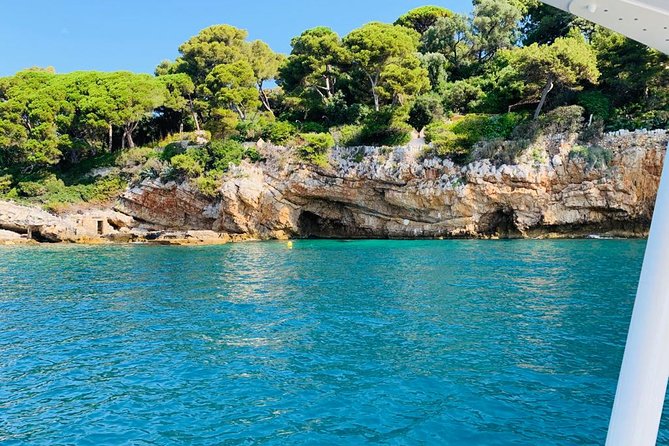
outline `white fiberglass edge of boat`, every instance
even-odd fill
[[[669,163],[665,163],[651,227],[620,375],[607,440],[607,446],[650,446],[656,443],[669,376]],[[542,0],[544,2],[611,29],[665,53],[669,55],[669,0]]]
[[[543,2],[584,18],[625,35],[634,40],[638,41],[669,55],[669,0],[542,0]]]

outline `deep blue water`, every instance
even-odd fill
[[[359,444],[534,445],[603,444],[644,248],[644,241],[583,240],[569,241],[295,241],[292,250],[284,243],[252,243],[200,248],[132,246],[92,247],[70,246],[0,248],[0,444],[118,444],[155,445],[188,444],[355,445]],[[662,428],[661,442],[669,440],[669,430]]]

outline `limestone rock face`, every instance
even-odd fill
[[[489,160],[476,161],[466,166],[456,166],[451,161],[434,158],[420,159],[418,147],[387,149],[372,148],[334,149],[328,168],[291,162],[286,148],[266,146],[262,149],[267,161],[258,165],[243,164],[229,172],[216,199],[204,197],[191,185],[148,180],[128,190],[120,199],[118,210],[143,222],[166,228],[208,230],[262,239],[312,236],[325,237],[377,237],[410,238],[419,237],[576,236],[594,233],[627,236],[642,236],[646,234],[652,214],[669,135],[663,131],[607,134],[600,144],[611,156],[605,166],[575,155],[573,139],[555,139],[546,149],[546,157],[514,165],[496,164]]]

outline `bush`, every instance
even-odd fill
[[[7,174],[5,175],[0,175],[0,194],[4,194],[8,192],[12,189],[13,179],[12,175]]]
[[[262,136],[264,140],[268,140],[275,144],[284,144],[292,137],[296,135],[297,131],[294,125],[288,122],[284,121],[275,121],[268,126],[264,131]]]
[[[420,131],[426,126],[437,119],[442,119],[444,116],[444,112],[439,95],[435,94],[427,94],[417,98],[409,112],[408,122],[415,130]]]
[[[327,153],[335,144],[333,137],[328,133],[304,133],[299,135],[295,143],[299,155],[302,159],[313,162],[319,165],[323,165],[327,164]]]
[[[199,192],[208,197],[213,198],[218,195],[218,191],[220,187],[220,179],[216,176],[211,174],[207,174],[199,177],[195,180],[195,184]]]
[[[408,143],[411,139],[412,127],[402,120],[403,116],[398,116],[398,112],[390,108],[387,108],[377,112],[370,114],[365,120],[359,135],[358,143],[361,145],[384,146],[398,146]]]
[[[207,125],[213,137],[222,139],[226,139],[234,136],[238,134],[237,128],[240,122],[238,114],[228,109],[215,108],[211,112]]]
[[[144,179],[145,178],[156,178],[160,176],[163,171],[165,166],[163,162],[156,158],[152,158],[147,161],[143,166],[141,171],[139,174],[140,178]]]
[[[82,199],[89,202],[94,201],[106,201],[119,195],[127,186],[127,182],[119,176],[109,176],[100,179],[88,187],[82,188],[81,193]]]
[[[450,157],[457,162],[464,162],[469,158],[476,144],[485,141],[496,141],[508,139],[514,129],[524,117],[516,113],[507,113],[500,115],[494,115],[472,114],[466,115],[450,123],[438,122],[428,125],[425,130],[426,142],[431,143],[437,155]]]
[[[481,105],[486,96],[485,92],[477,82],[476,77],[471,79],[461,80],[446,84],[443,95],[445,108],[453,112],[462,113],[472,110]]]
[[[627,129],[628,130],[645,129],[649,130],[660,129],[669,129],[669,111],[665,110],[652,110],[640,114],[627,110],[624,109],[620,110],[616,110],[612,119],[607,127],[611,130]]]
[[[574,133],[580,132],[582,128],[584,119],[584,108],[576,105],[568,106],[558,107],[539,117],[538,121],[542,130],[543,134]]]
[[[610,163],[613,157],[611,150],[598,146],[585,146],[575,145],[569,154],[569,159],[581,159],[585,161],[588,168],[606,168]]]
[[[199,144],[198,140],[204,139],[208,141],[211,140],[211,132],[204,130],[199,131],[195,131],[172,134],[162,140],[157,144],[160,146],[166,146],[173,143],[179,143],[184,142],[187,144]]]
[[[584,111],[583,107],[577,106],[566,106],[554,109],[536,119],[525,122],[518,126],[513,132],[511,137],[516,140],[525,139],[529,141],[536,141],[539,137],[560,134],[568,134],[579,133],[583,128],[583,115]]]
[[[300,127],[300,133],[328,133],[328,128],[322,124],[317,122],[304,122]]]
[[[425,128],[425,134],[426,142],[431,144],[436,155],[443,157],[448,157],[459,162],[466,159],[470,152],[466,146],[466,140],[463,136],[458,135],[451,130],[449,125],[442,122],[436,122],[429,125]]]
[[[238,165],[244,157],[245,149],[242,143],[232,140],[216,140],[210,142],[207,146],[208,153],[210,154],[211,159],[209,167],[215,170],[225,171],[228,170],[230,164]]]
[[[602,120],[606,120],[610,117],[611,111],[611,102],[601,91],[589,91],[578,94],[578,104],[583,107],[587,115],[593,115]]]
[[[164,161],[169,161],[176,155],[184,153],[186,149],[181,143],[170,143],[164,147],[163,151],[160,153],[159,158]]]
[[[522,115],[514,113],[507,113],[500,115],[469,114],[454,122],[450,126],[450,130],[463,138],[468,149],[478,142],[486,140],[501,139],[507,139],[516,127],[523,119]]]
[[[331,133],[337,145],[341,147],[352,147],[360,145],[360,137],[363,127],[359,125],[345,125],[340,127],[331,129]]]
[[[22,182],[18,184],[18,191],[21,196],[26,197],[37,197],[43,195],[47,192],[45,185],[37,182],[29,181],[25,181],[27,182]]]
[[[184,176],[190,178],[194,178],[200,176],[204,171],[203,167],[194,157],[189,154],[184,153],[184,154],[175,155],[175,156],[171,158],[170,163],[178,175]]]
[[[116,166],[123,168],[127,168],[139,166],[145,164],[149,159],[158,157],[160,155],[152,147],[138,147],[136,148],[130,149],[120,154],[116,161]]]

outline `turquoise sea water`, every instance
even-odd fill
[[[0,444],[271,445],[443,444],[450,445],[566,445],[603,444],[644,248],[644,241],[585,240],[573,241],[295,241],[292,250],[284,243],[252,243],[200,248],[132,246],[93,247],[67,246],[0,248]],[[669,440],[669,430],[662,428],[661,443]]]

